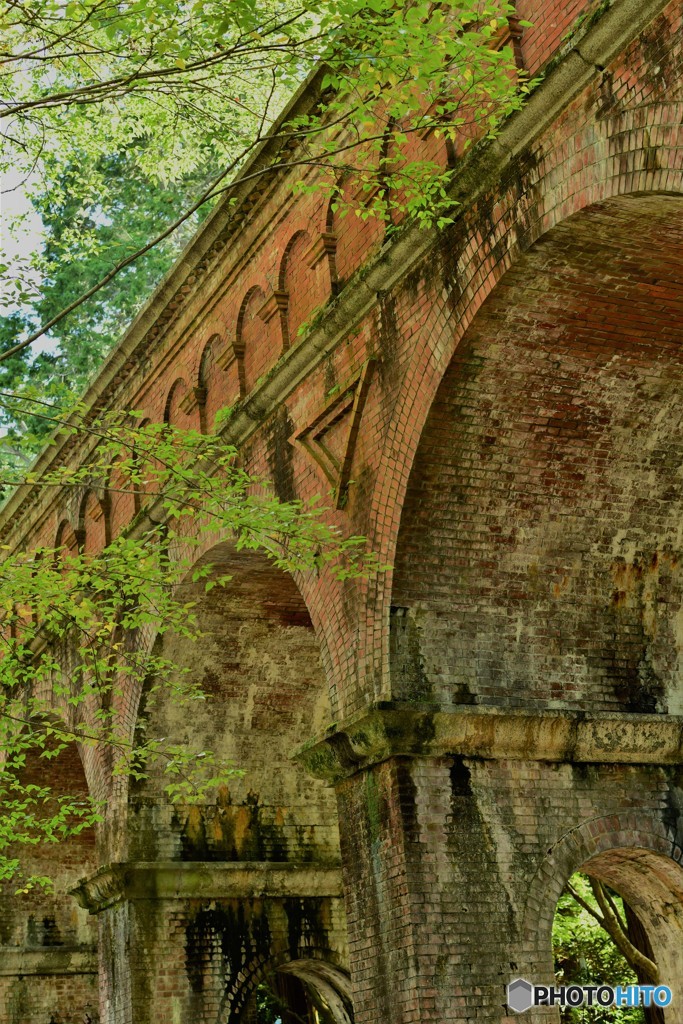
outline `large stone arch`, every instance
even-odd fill
[[[168,633],[144,641],[198,684],[208,699],[178,707],[160,691],[151,702],[143,690],[137,711],[149,737],[163,736],[198,750],[211,749],[232,760],[239,771],[224,788],[195,804],[172,804],[164,794],[162,774],[154,768],[146,779],[120,786],[119,800],[127,788],[127,812],[118,807],[116,827],[127,843],[118,852],[119,861],[105,866],[80,888],[80,900],[99,916],[109,972],[103,982],[112,1010],[112,1019],[170,1019],[177,1006],[190,1020],[216,1012],[232,993],[236,1009],[227,1019],[236,1024],[249,994],[242,982],[276,954],[295,959],[310,946],[332,950],[343,967],[346,947],[345,919],[342,905],[336,801],[332,790],[310,778],[289,755],[324,727],[330,716],[328,689],[320,662],[319,646],[307,609],[294,579],[258,552],[240,551],[228,540],[202,554],[193,571],[210,562],[214,573],[233,577],[226,587],[216,586],[206,593],[203,580],[192,582],[192,570],[177,596],[194,603],[202,638],[197,643]]]
[[[544,235],[506,274],[461,339],[428,414],[407,491],[396,552],[392,604],[396,610],[392,624],[393,696],[441,703],[679,713],[682,706],[680,613],[683,602],[679,572],[680,443],[677,439],[683,369],[679,340],[683,313],[678,295],[683,274],[683,199],[667,195],[629,196],[593,205]]]
[[[430,274],[433,279],[435,262],[442,285],[417,336],[410,339],[407,361],[385,435],[382,456],[372,496],[369,522],[382,522],[382,528],[373,538],[384,560],[392,564],[409,474],[432,402],[458,344],[484,302],[528,248],[557,225],[597,203],[629,195],[681,194],[679,125],[683,110],[679,102],[661,102],[616,112],[607,117],[575,123],[578,103],[567,111],[552,137],[539,140],[536,152],[513,160],[493,200],[485,193],[443,237],[438,254],[432,252]],[[392,581],[391,572],[364,586],[362,600],[367,609],[358,649],[359,685],[377,698],[390,692],[388,619]]]
[[[231,840],[225,831],[224,841],[209,842],[211,859],[256,860],[269,859],[268,847],[282,848],[273,860],[312,859],[312,850],[304,851],[309,841],[329,858],[335,856],[334,825],[326,836],[320,831],[299,843],[294,833],[323,827],[316,817],[298,820],[294,807],[302,809],[318,790],[288,758],[295,747],[323,728],[329,718],[327,687],[320,664],[319,647],[305,603],[292,577],[274,566],[264,554],[238,550],[227,540],[209,550],[195,565],[211,564],[217,572],[233,576],[229,584],[203,594],[203,582],[184,584],[180,597],[194,602],[203,639],[197,644],[167,634],[156,647],[161,655],[189,673],[208,695],[206,703],[176,710],[159,700],[152,716],[165,735],[187,733],[191,723],[200,744],[222,752],[246,775],[233,779],[222,819],[237,815]],[[163,856],[202,860],[208,852],[190,822],[181,827],[156,821],[146,839],[138,832],[134,856],[145,861]],[[325,817],[334,818],[334,803],[319,786]],[[295,817],[276,825],[277,809],[286,815],[288,807]],[[154,785],[150,794],[155,805],[159,795]],[[144,786],[139,789],[139,798],[144,801]]]

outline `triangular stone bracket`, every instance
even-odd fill
[[[336,508],[343,508],[346,503],[352,463],[364,406],[377,360],[371,357],[350,381],[328,401],[320,413],[307,425],[290,437],[290,443],[300,445],[317,463],[334,489]],[[333,428],[343,427],[341,451],[333,452],[326,440]]]

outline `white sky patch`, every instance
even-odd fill
[[[21,282],[36,290],[40,287],[40,275],[30,264],[32,255],[42,247],[44,233],[42,221],[30,202],[29,195],[32,180],[18,170],[8,170],[0,174],[0,263],[5,264],[0,281],[0,314],[5,315],[22,310],[22,304],[14,299],[17,282]],[[43,351],[55,351],[56,342],[43,338],[34,343],[30,350],[36,355]]]

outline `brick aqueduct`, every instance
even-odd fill
[[[236,553],[227,540],[206,554],[235,575],[231,589],[198,596],[202,623],[212,636],[199,650],[165,638],[166,651],[198,674],[215,701],[189,723],[170,707],[158,707],[156,727],[219,748],[247,771],[216,804],[183,812],[169,806],[151,782],[124,790],[93,751],[55,761],[56,784],[86,788],[109,801],[109,827],[51,850],[61,878],[55,896],[3,900],[0,916],[0,1024],[251,1024],[259,984],[276,984],[304,1020],[306,989],[325,999],[335,1024],[415,1024],[516,1019],[505,1006],[505,984],[518,974],[540,981],[552,978],[551,924],[562,885],[581,867],[627,897],[646,927],[663,978],[675,989],[665,1024],[683,1022],[683,509],[683,91],[680,74],[683,34],[680,4],[657,0],[518,0],[518,15],[535,26],[514,35],[519,58],[530,72],[547,71],[529,104],[490,142],[456,164],[457,221],[439,233],[407,228],[387,241],[377,223],[333,216],[319,193],[292,199],[291,177],[301,169],[243,181],[237,209],[218,208],[110,358],[86,397],[92,407],[137,408],[157,422],[205,428],[221,405],[236,406],[223,432],[287,499],[334,489],[342,529],[367,535],[392,570],[371,583],[288,577],[256,553]],[[132,499],[111,492],[63,496],[25,488],[13,496],[0,518],[2,543],[101,546],[133,517]],[[302,109],[313,100],[315,82],[292,101]],[[138,694],[120,712],[134,728]],[[558,1021],[558,1011],[537,1010],[525,1019]],[[79,458],[54,448],[41,459]]]

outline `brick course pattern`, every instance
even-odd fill
[[[1,896],[0,1024],[191,1024],[253,1024],[259,984],[326,1002],[335,1024],[510,1024],[504,986],[517,975],[540,981],[552,978],[550,929],[558,897],[570,873],[582,867],[620,891],[640,915],[674,999],[665,1024],[683,1020],[683,804],[681,500],[683,181],[682,31],[680,5],[659,0],[518,0],[517,15],[533,27],[512,31],[520,62],[543,82],[497,138],[456,159],[431,136],[424,151],[454,169],[455,223],[438,233],[409,227],[387,238],[379,223],[335,215],[322,192],[292,196],[292,184],[317,172],[299,167],[249,181],[236,208],[218,207],[170,278],[123,339],[86,396],[92,408],[137,408],[151,421],[209,430],[219,407],[233,407],[222,436],[241,447],[246,468],[267,475],[282,498],[329,495],[329,520],[345,533],[364,533],[392,570],[366,582],[284,576],[257,554],[236,552],[230,538],[200,555],[234,576],[230,590],[193,594],[207,638],[198,650],[166,636],[165,653],[195,674],[210,700],[193,714],[128,691],[117,708],[131,736],[142,713],[151,731],[216,747],[245,771],[209,805],[176,809],[165,803],[158,778],[133,786],[112,778],[106,755],[86,750],[78,782],[108,802],[101,834],[55,850],[61,883],[50,905]],[[0,514],[2,543],[100,550],[139,511],[113,466],[110,490],[59,496],[24,487]],[[38,468],[84,457],[75,441],[45,454]],[[552,1010],[532,1012],[529,1021],[559,1021]],[[74,786],[73,762],[62,783]]]

